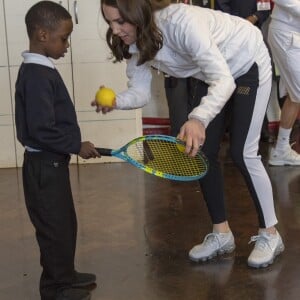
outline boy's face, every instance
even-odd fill
[[[62,57],[64,57],[65,53],[67,53],[67,49],[69,46],[69,38],[71,33],[73,29],[73,23],[71,19],[67,19],[69,20],[62,20],[58,25],[56,29],[51,31],[47,30],[45,31],[43,47],[43,51],[45,56],[50,57],[54,59],[58,59]]]

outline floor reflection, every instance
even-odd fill
[[[300,167],[267,167],[273,186],[276,209],[279,222],[278,227],[285,243],[286,250],[268,269],[254,270],[247,266],[247,258],[253,246],[248,244],[250,236],[257,233],[257,219],[251,199],[242,177],[229,159],[225,159],[223,164],[228,212],[237,247],[234,253],[224,257],[216,258],[209,262],[196,264],[189,261],[188,252],[192,246],[200,242],[211,229],[209,217],[197,182],[179,183],[157,178],[141,171],[125,163],[71,166],[70,173],[79,226],[76,264],[81,271],[96,272],[98,279],[97,286],[92,292],[93,300],[261,300],[298,300],[300,292],[300,266],[299,261],[300,245],[299,241],[300,229]],[[1,268],[0,275],[0,300],[38,300],[38,279],[40,274],[39,255],[32,226],[30,222],[25,208],[19,170],[11,169],[0,169],[0,188],[1,192],[0,211]],[[265,164],[270,144],[264,144],[261,149]],[[226,156],[228,146],[224,145],[221,152]]]

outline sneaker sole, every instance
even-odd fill
[[[82,298],[79,299],[83,300],[91,300],[91,294],[90,293],[88,294]],[[60,296],[59,294],[58,298],[54,298],[57,299],[70,299],[70,296],[69,298],[70,294],[69,296]],[[77,299],[79,298],[77,297],[76,297]],[[72,299],[74,298],[73,296]]]
[[[294,164],[296,163],[291,163],[284,161],[278,161],[274,162],[270,161],[267,163],[271,166],[300,166],[300,162],[298,165],[298,163]]]
[[[259,268],[264,268],[272,264],[273,264],[275,258],[283,252],[285,248],[284,245],[282,245],[274,252],[274,256],[267,262],[261,263],[262,264],[257,264],[250,262],[248,262],[248,266],[254,268],[258,269]]]
[[[232,253],[235,249],[235,244],[234,246],[229,248],[223,249],[221,249],[215,252],[209,256],[204,257],[200,258],[197,258],[190,256],[189,257],[190,260],[196,262],[200,262],[200,261],[204,262],[210,260],[215,257],[218,256],[220,256],[226,254]]]
[[[87,287],[92,285],[96,283],[96,281],[88,281],[90,282],[80,283],[75,283],[71,285],[71,287],[76,288]]]

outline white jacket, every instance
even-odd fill
[[[268,80],[271,75],[271,67],[269,54],[264,44],[260,30],[244,19],[220,12],[204,8],[182,4],[173,4],[155,13],[155,20],[163,35],[163,47],[157,54],[154,60],[141,66],[136,66],[138,51],[135,45],[129,46],[133,57],[127,61],[128,90],[117,95],[117,109],[130,109],[144,106],[151,99],[151,66],[172,76],[180,78],[194,77],[204,81],[209,85],[208,94],[202,98],[201,104],[192,111],[188,118],[195,118],[201,121],[206,127],[213,118],[218,114],[232,94],[235,88],[234,80],[248,71],[255,61],[258,65],[260,81]]]
[[[275,5],[271,15],[272,19],[272,27],[274,27],[283,30],[293,31],[300,32],[300,0],[274,0]]]

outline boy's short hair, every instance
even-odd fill
[[[50,1],[40,1],[31,7],[28,11],[25,17],[25,20],[27,31],[29,38],[31,38],[35,30],[39,28],[42,28],[50,30],[55,30],[58,24],[63,20],[71,19],[72,18],[69,12],[61,5],[57,3]]]

